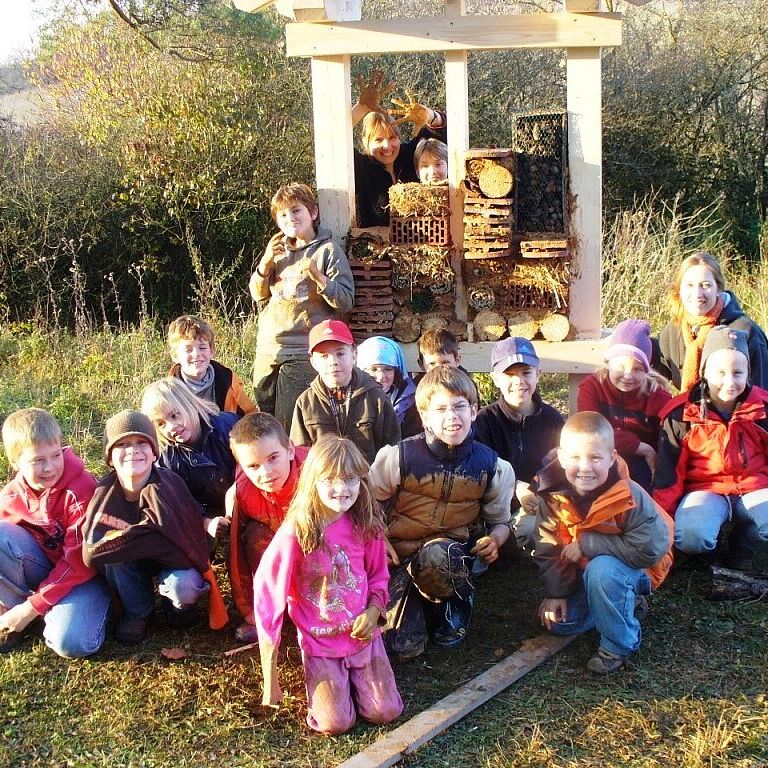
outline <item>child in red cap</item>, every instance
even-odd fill
[[[308,348],[311,365],[318,375],[296,401],[290,433],[291,440],[297,445],[312,445],[323,435],[336,435],[349,438],[362,452],[368,461],[372,462],[380,448],[385,445],[395,445],[400,439],[400,426],[394,409],[388,397],[374,379],[356,367],[357,355],[353,337],[347,325],[339,320],[325,320],[310,330]]]

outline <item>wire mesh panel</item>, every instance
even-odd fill
[[[513,115],[513,145],[516,152],[516,201],[515,228],[517,232],[553,232],[562,233],[566,232],[567,158],[567,113],[562,111],[517,113]]]

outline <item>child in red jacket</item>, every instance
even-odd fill
[[[68,658],[88,656],[98,651],[104,640],[110,598],[106,583],[96,576],[96,571],[84,564],[81,549],[82,541],[80,525],[97,483],[70,447],[62,447],[60,426],[52,414],[37,408],[28,408],[11,413],[3,424],[2,434],[5,451],[17,475],[0,493],[0,653],[15,648],[35,619],[44,616],[46,642],[58,655]]]
[[[726,326],[717,326],[709,332],[702,351],[700,371],[702,378],[692,388],[672,400],[664,412],[654,496],[657,502],[675,517],[675,546],[681,551],[692,554],[713,553],[723,538],[723,558],[728,566],[741,570],[751,570],[753,556],[768,548],[768,391],[749,384],[749,353],[746,333]],[[722,528],[730,521],[730,531]]]
[[[663,378],[650,369],[651,350],[650,327],[645,320],[628,319],[618,324],[610,338],[605,357],[606,367],[587,377],[580,385],[577,404],[579,411],[595,411],[606,417],[614,430],[616,451],[626,462],[632,479],[639,483],[646,491],[650,492],[657,459],[656,454],[660,424],[660,412],[671,398],[663,383]]]
[[[236,629],[236,639],[246,642],[255,642],[257,635],[253,617],[253,578],[262,556],[283,521],[296,489],[302,466],[309,449],[301,446],[295,447],[288,437],[280,422],[273,416],[262,412],[248,415],[237,423],[230,434],[230,446],[237,463],[234,484],[227,493],[227,513],[232,518],[230,544],[230,574],[233,600],[245,622]]]

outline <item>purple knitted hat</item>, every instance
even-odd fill
[[[641,363],[647,373],[650,369],[650,360],[652,353],[652,348],[650,336],[650,327],[647,321],[636,319],[628,319],[618,324],[609,338],[609,345],[605,355],[605,362],[615,358],[629,356]]]

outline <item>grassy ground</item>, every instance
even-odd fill
[[[768,614],[764,603],[714,603],[706,600],[705,571],[679,570],[656,596],[645,626],[645,640],[632,670],[607,680],[591,676],[583,666],[597,644],[594,635],[583,638],[410,757],[404,764],[428,768],[461,764],[491,768],[506,766],[731,766],[755,768],[768,764],[768,660],[765,640]],[[260,707],[258,656],[251,651],[226,659],[221,654],[236,645],[228,631],[214,635],[199,627],[185,632],[168,630],[158,619],[150,640],[134,650],[109,642],[95,659],[71,662],[57,658],[37,639],[0,660],[0,767],[138,766],[145,768],[207,766],[333,766],[366,746],[387,729],[360,725],[343,737],[329,739],[311,734],[303,723],[304,701],[299,656],[293,636],[285,644],[281,668],[288,700],[278,713]],[[516,649],[523,640],[540,632],[533,616],[539,596],[533,566],[507,556],[481,581],[473,630],[464,647],[450,653],[431,649],[424,658],[395,670],[409,718]],[[159,652],[165,647],[182,647],[189,655],[181,661],[166,661]]]
[[[595,636],[584,637],[406,760],[410,766],[553,767],[658,766],[757,768],[768,764],[768,644],[768,609],[764,602],[716,603],[708,601],[705,570],[677,570],[654,599],[635,668],[608,680],[592,677],[583,666],[597,645]],[[189,768],[203,766],[332,766],[361,750],[387,729],[360,725],[348,734],[331,740],[311,734],[304,725],[304,697],[296,639],[286,641],[281,668],[288,699],[278,713],[261,708],[258,658],[252,651],[224,659],[223,652],[237,645],[229,632],[211,634],[201,626],[189,632],[171,631],[158,620],[147,643],[132,650],[109,641],[97,658],[72,663],[58,658],[37,638],[0,660],[0,768]],[[107,417],[123,407],[136,405],[141,388],[168,369],[161,334],[148,325],[120,335],[98,331],[77,338],[24,325],[0,327],[0,416],[33,403],[50,409],[61,421],[66,435],[97,476],[105,471],[100,455],[102,425]],[[395,670],[406,707],[403,721],[483,671],[541,631],[534,617],[540,595],[532,565],[507,556],[480,581],[476,620],[465,646],[451,653],[430,650],[423,659]],[[252,324],[219,334],[217,356],[247,379],[255,336]],[[645,269],[636,252],[631,270],[637,307],[657,306],[668,268]],[[731,275],[729,283],[759,321],[765,323],[764,267],[757,271]],[[544,378],[545,398],[565,409],[563,379]],[[621,312],[625,300],[609,287],[607,318]],[[169,662],[159,651],[169,647],[186,649],[186,659]],[[486,376],[480,384],[485,399],[494,396]],[[0,460],[0,480],[9,473],[3,456]],[[615,265],[621,279],[625,262]]]

